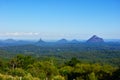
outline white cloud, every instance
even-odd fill
[[[17,37],[22,36],[36,36],[40,35],[40,33],[34,32],[8,32],[4,33],[0,33],[0,36],[13,36]]]

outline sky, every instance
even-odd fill
[[[38,39],[40,38],[48,40],[64,38],[69,39],[87,39],[93,35],[97,35],[105,39],[120,39],[120,0],[0,0],[0,39],[12,38],[19,39]]]

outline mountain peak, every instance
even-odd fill
[[[92,37],[97,38],[98,36],[97,35],[93,35]]]
[[[104,40],[96,35],[94,35],[89,39],[88,38],[87,42],[96,43],[96,42],[99,43],[104,42]]]
[[[44,41],[40,38],[41,39],[37,42],[40,43],[45,43],[45,41]]]
[[[62,39],[56,42],[60,43],[65,43],[69,42],[65,39]]]
[[[74,39],[70,42],[73,43],[78,43],[80,42],[75,39]]]

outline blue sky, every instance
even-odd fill
[[[120,0],[0,0],[0,38],[7,38],[26,39],[37,39],[41,38],[46,39],[58,39],[62,38],[71,39],[86,39],[95,34],[106,39],[120,39]]]

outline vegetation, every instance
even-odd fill
[[[19,54],[20,55],[18,55],[7,61],[1,60],[0,61],[0,80],[112,80],[119,80],[120,78],[120,68],[118,67],[114,67],[110,65],[106,64],[103,65],[98,63],[84,63],[79,60],[75,58],[70,59],[72,60],[66,61],[62,64],[63,65],[59,64],[58,65],[59,61],[57,63],[57,60],[53,58],[47,58],[43,60],[43,59],[36,58],[31,56],[27,56]]]
[[[119,65],[120,61],[120,44],[118,43],[100,43],[102,44],[96,43],[97,44],[91,43],[67,43],[55,44],[51,43],[47,44],[46,43],[43,45],[28,45],[12,46],[0,47],[0,80],[120,80],[120,69]]]
[[[103,64],[109,64],[115,66],[119,66],[120,60],[120,43],[58,43],[60,44],[56,43],[44,43],[38,44],[39,43],[35,44],[29,45],[24,45],[12,46],[0,47],[0,56],[1,58],[5,57],[7,59],[11,58],[18,54],[31,55],[31,56],[39,58],[40,56],[41,58],[48,57],[54,57],[61,60],[60,61],[60,62],[64,60],[69,60],[73,57],[75,57],[81,61],[86,62],[84,61],[88,62],[88,61],[92,63],[96,63],[97,62]]]

